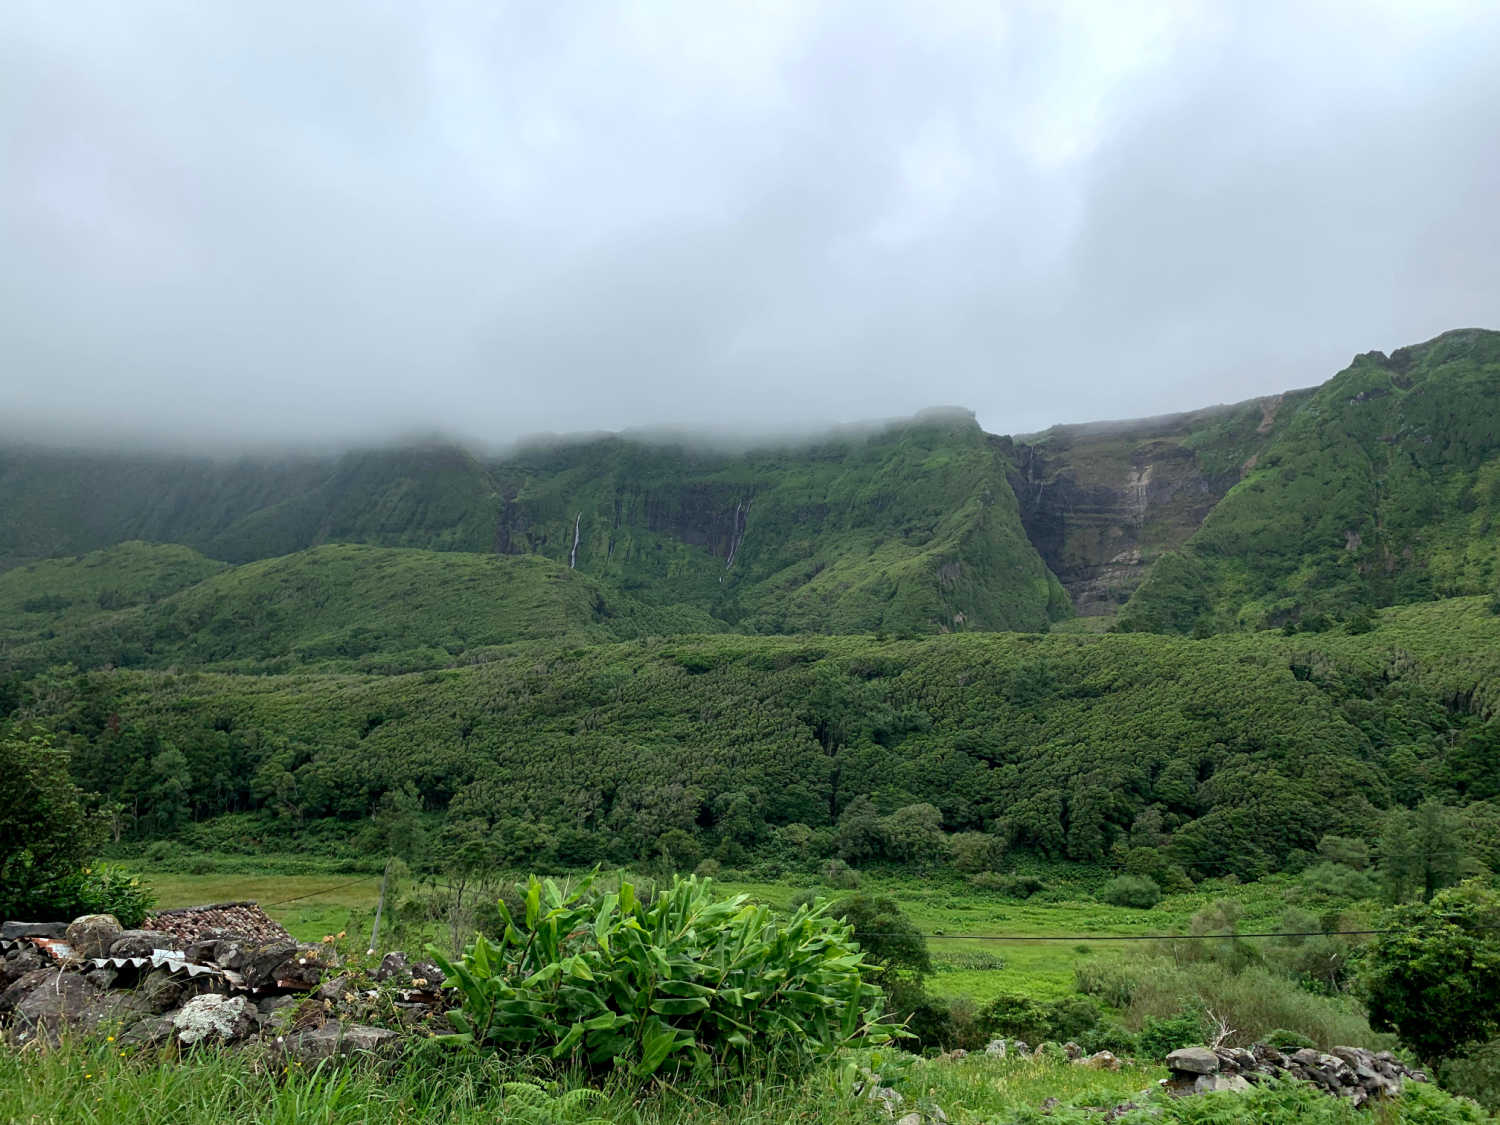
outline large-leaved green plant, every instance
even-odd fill
[[[718,899],[707,879],[679,878],[647,905],[627,881],[608,894],[596,889],[593,876],[571,891],[550,880],[529,880],[523,918],[514,918],[502,901],[503,936],[498,944],[478,934],[456,963],[431,950],[463,1001],[451,1014],[455,1041],[516,1052],[547,1051],[557,1059],[599,1067],[622,1061],[639,1077],[687,1067],[699,1072],[742,1073],[749,1058],[775,1056],[782,1064],[817,1058],[849,1044],[887,1042],[896,1029],[881,1020],[881,991],[864,978],[864,955],[853,942],[850,926],[809,905],[780,920],[767,907],[748,904],[746,896]]]

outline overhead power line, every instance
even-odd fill
[[[264,907],[277,906],[327,894],[353,886],[374,881],[381,877],[378,875],[373,875],[304,894],[268,903],[260,904]]]

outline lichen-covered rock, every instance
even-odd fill
[[[442,970],[433,962],[429,960],[417,961],[411,968],[412,984],[419,986],[429,986],[435,988],[441,986],[446,978]]]
[[[374,979],[379,982],[393,981],[399,984],[404,984],[410,982],[412,975],[411,967],[406,954],[401,951],[392,951],[383,957],[380,964],[373,974]]]
[[[191,999],[171,1017],[178,1043],[189,1045],[215,1041],[228,1043],[238,1041],[253,1033],[257,1026],[254,1006],[245,997],[205,994]]]
[[[118,920],[111,914],[95,914],[77,917],[67,926],[65,937],[75,956],[82,958],[106,957],[112,944],[123,932]]]
[[[182,944],[173,934],[163,931],[136,929],[122,931],[109,948],[108,955],[112,957],[147,957],[157,950],[181,951]]]
[[[1084,1058],[1075,1059],[1076,1064],[1090,1069],[1116,1071],[1120,1069],[1121,1065],[1120,1059],[1107,1050],[1102,1050]]]

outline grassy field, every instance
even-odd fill
[[[968,995],[981,1003],[1002,992],[1020,992],[1048,1000],[1073,993],[1075,969],[1081,964],[1118,956],[1140,944],[1107,939],[1184,932],[1193,913],[1218,897],[1232,897],[1243,906],[1242,929],[1271,929],[1286,905],[1280,882],[1273,879],[1243,886],[1171,896],[1150,910],[1109,906],[1080,893],[1070,901],[1017,900],[973,888],[959,878],[944,873],[931,878],[866,876],[860,891],[892,897],[927,938],[936,970],[928,982],[929,989],[941,996]],[[162,908],[226,901],[255,900],[300,940],[318,941],[326,935],[346,931],[345,945],[352,950],[368,939],[364,927],[378,897],[379,877],[335,874],[190,874],[146,870]],[[724,894],[747,894],[755,901],[783,908],[794,896],[809,889],[835,897],[845,894],[806,877],[784,882],[721,880],[717,885]],[[1035,940],[1010,940],[1021,935]]]

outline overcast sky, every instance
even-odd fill
[[[1500,16],[1493,0],[1320,3],[935,2],[555,3],[335,0],[10,0],[0,49],[0,427],[54,440],[165,437],[203,447],[273,440],[347,442],[433,428],[497,443],[521,433],[672,424],[752,431],[905,414],[936,403],[969,406],[992,432],[1193,408],[1320,382],[1360,351],[1418,342],[1452,326],[1500,327]]]

